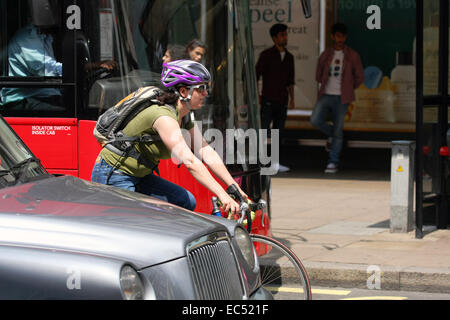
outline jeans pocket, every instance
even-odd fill
[[[105,168],[99,163],[97,164],[95,164],[91,174],[91,181],[103,184],[106,184],[106,181],[107,173],[105,173]]]

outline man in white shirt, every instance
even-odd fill
[[[360,57],[357,52],[345,45],[347,37],[347,29],[344,24],[338,23],[332,26],[332,37],[334,46],[324,51],[319,58],[316,75],[316,80],[320,83],[319,98],[311,116],[310,122],[315,127],[327,135],[328,139],[327,146],[327,151],[329,151],[329,158],[325,173],[336,173],[338,170],[340,155],[343,144],[343,131],[345,118],[349,104],[355,100],[354,89],[358,88],[364,80],[364,72]],[[327,116],[331,112],[333,125],[327,124]]]

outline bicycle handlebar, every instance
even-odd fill
[[[243,224],[244,219],[246,216],[247,220],[247,230],[250,234],[252,225],[251,216],[251,211],[249,205],[237,188],[233,183],[232,185],[231,185],[227,188],[226,192],[232,197],[240,202],[240,206],[238,223]]]
[[[247,218],[247,230],[250,234],[252,225],[252,213],[254,213],[258,210],[262,210],[262,217],[261,215],[262,222],[262,226],[265,227],[264,222],[266,211],[267,203],[262,199],[257,203],[250,200],[246,201],[239,191],[235,185],[230,185],[226,191],[233,199],[240,202],[240,206],[238,223],[243,224],[245,218]],[[212,214],[216,216],[222,216],[219,206],[223,206],[218,198],[213,196],[211,199],[212,201],[213,209]]]

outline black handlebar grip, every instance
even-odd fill
[[[234,196],[239,202],[244,202],[244,198],[243,197],[240,193],[237,187],[233,184],[229,186],[226,191],[230,196]]]

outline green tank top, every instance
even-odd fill
[[[168,116],[180,122],[178,110],[168,106],[153,105],[141,112],[128,123],[123,130],[124,134],[128,136],[141,136],[142,134],[157,135],[157,133],[153,128],[154,123],[160,116]],[[126,174],[140,178],[152,173],[153,168],[147,166],[130,157],[122,157],[104,148],[100,154],[103,159],[110,165],[120,170]],[[137,143],[134,147],[140,154],[156,167],[159,163],[161,159],[171,159],[171,153],[162,141],[158,141],[151,143]],[[184,127],[187,131],[194,127],[194,123],[190,119]]]

